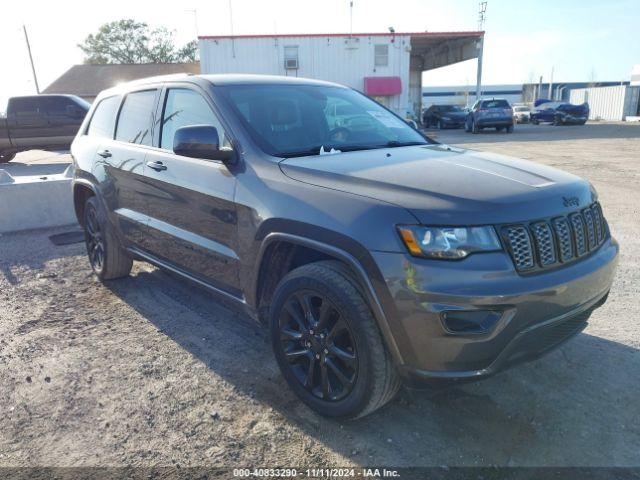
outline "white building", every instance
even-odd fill
[[[371,96],[400,115],[415,114],[421,111],[422,97],[422,72],[428,70],[482,56],[483,32],[420,32],[416,33],[303,34],[281,35],[209,36],[199,36],[201,72],[205,74],[234,73],[251,73],[296,76],[325,80],[347,85]]]

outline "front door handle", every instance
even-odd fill
[[[167,170],[167,166],[165,165],[160,161],[152,161],[154,162],[148,161],[150,162],[146,162],[146,166],[156,171],[162,171]]]
[[[112,157],[112,155],[110,151],[105,149],[105,150],[98,152],[99,153],[97,154],[103,158],[107,158]]]

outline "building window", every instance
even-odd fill
[[[284,46],[284,55],[285,69],[290,70],[295,70],[299,68],[298,57],[298,46]]]
[[[375,67],[382,66],[388,66],[389,62],[389,46],[385,44],[386,45],[375,45]]]

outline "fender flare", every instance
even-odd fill
[[[360,283],[365,297],[372,310],[374,317],[393,360],[396,365],[403,365],[404,363],[402,355],[390,327],[389,322],[369,277],[362,265],[353,255],[343,249],[305,237],[283,232],[271,232],[263,238],[256,261],[256,270],[258,272],[268,246],[276,241],[285,241],[320,251],[343,262],[350,267]],[[259,285],[259,275],[255,274],[253,291],[257,293]]]

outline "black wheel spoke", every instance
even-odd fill
[[[300,340],[302,337],[302,333],[300,332],[287,327],[281,329],[282,337],[291,340]]]
[[[335,345],[331,345],[328,349],[330,354],[338,358],[345,364],[351,368],[354,368],[356,364],[356,356],[353,354],[347,351],[342,348]]]
[[[290,361],[298,358],[304,356],[308,356],[310,352],[311,351],[306,348],[301,348],[297,349],[285,352],[285,354]]]
[[[330,399],[331,391],[331,386],[329,382],[328,372],[327,368],[326,363],[321,363],[320,367],[321,373],[322,394],[322,398],[327,400]]]
[[[327,367],[333,372],[340,383],[345,387],[351,389],[352,381],[330,358],[326,358],[326,363]]]
[[[302,309],[304,316],[305,325],[308,327],[314,327],[317,323],[313,313],[313,309],[311,303],[311,299],[309,295],[305,294],[297,294],[297,299]]]
[[[309,355],[309,365],[307,373],[303,385],[306,389],[311,390],[314,386],[314,379],[315,375],[314,375],[316,359],[313,355]]]
[[[294,304],[293,300],[290,300],[285,304],[285,308],[289,314],[294,320],[298,325],[300,330],[303,331],[306,329],[306,325],[305,321],[303,317],[298,310],[297,306]]]
[[[322,301],[318,315],[318,319],[316,327],[320,330],[326,328],[328,321],[330,318],[333,311],[332,307],[328,301]]]
[[[331,340],[335,338],[340,332],[347,329],[347,326],[345,321],[340,317],[333,326],[331,330],[329,331],[328,338]]]

